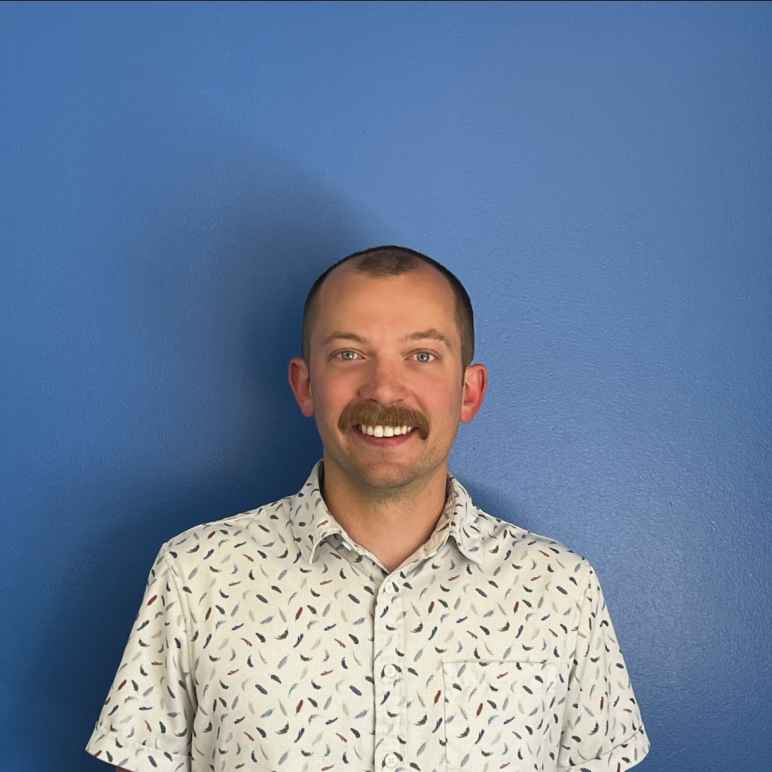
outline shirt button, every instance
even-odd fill
[[[392,663],[388,663],[384,666],[383,671],[384,677],[389,678],[394,678],[398,675],[398,670],[396,666]]]
[[[396,768],[399,763],[399,757],[395,752],[391,752],[386,754],[383,760],[383,764],[384,768],[391,769]]]

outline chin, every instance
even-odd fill
[[[399,487],[412,481],[416,476],[416,470],[412,467],[406,467],[402,465],[392,464],[380,464],[367,467],[361,468],[361,475],[365,482],[374,487]]]
[[[408,465],[393,463],[381,463],[375,465],[357,468],[361,481],[370,488],[383,491],[395,490],[406,487],[428,474],[431,470],[415,464]]]

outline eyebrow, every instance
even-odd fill
[[[453,346],[450,340],[446,335],[435,328],[430,328],[426,330],[414,332],[405,336],[400,340],[403,342],[425,340],[434,340],[443,343],[449,350],[453,351]],[[323,340],[323,345],[326,346],[334,340],[350,340],[365,345],[368,343],[367,339],[353,332],[339,331],[334,331]]]

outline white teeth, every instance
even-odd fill
[[[396,427],[379,425],[372,426],[358,425],[359,431],[370,436],[381,437],[390,437],[403,435],[409,433],[414,427],[406,425],[400,427]]]

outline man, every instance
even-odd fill
[[[597,577],[589,561],[557,542],[477,510],[463,486],[448,472],[448,459],[460,422],[471,421],[482,405],[488,378],[484,364],[472,364],[474,339],[472,306],[462,284],[444,267],[411,249],[376,247],[345,258],[322,275],[310,290],[304,313],[303,354],[289,363],[289,382],[303,415],[315,417],[324,453],[298,494],[233,517],[196,526],[163,544],[152,568],[140,612],[112,687],[86,750],[104,761],[133,772],[231,770],[477,772],[499,770],[617,772],[638,764],[650,746]]]

